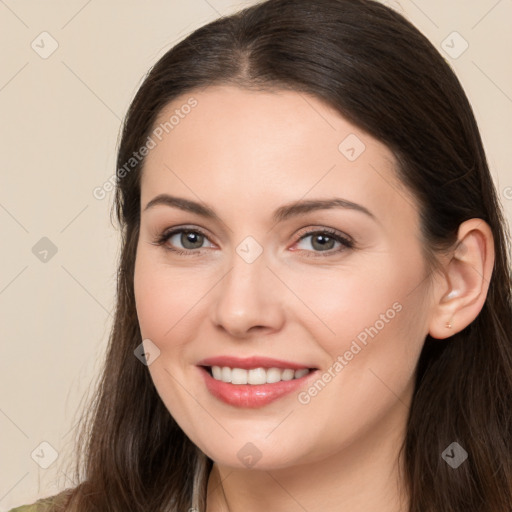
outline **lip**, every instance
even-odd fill
[[[263,407],[268,404],[286,396],[302,387],[305,387],[310,379],[317,377],[318,371],[319,370],[315,369],[304,376],[299,378],[286,381],[281,381],[274,383],[257,385],[245,384],[232,384],[217,380],[212,377],[206,367],[209,366],[231,366],[228,364],[206,364],[197,366],[209,392],[216,398],[229,405],[240,408],[254,409]],[[272,364],[268,367],[275,367],[290,368],[289,364],[287,361],[284,367],[279,364]],[[239,368],[240,360],[237,360],[233,367]],[[305,366],[296,364],[297,369],[308,368]],[[209,359],[201,362],[202,363],[212,361]],[[270,364],[268,358],[265,364]],[[268,368],[267,366],[255,366],[260,367]],[[244,364],[249,364],[247,359]],[[249,369],[255,367],[249,365]],[[215,357],[213,360],[218,361]]]
[[[267,369],[271,368],[275,368],[299,370],[304,368],[313,369],[311,366],[293,362],[258,356],[254,356],[247,358],[240,358],[232,356],[218,356],[216,357],[206,358],[197,363],[198,366],[215,366],[246,369],[263,368]]]

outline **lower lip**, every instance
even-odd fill
[[[199,367],[205,381],[206,386],[212,395],[224,402],[233,406],[245,408],[257,408],[262,407],[296,390],[305,384],[306,381],[318,371],[311,371],[303,377],[286,381],[280,381],[275,383],[258,385],[244,384],[235,384],[227,383],[214,379],[204,367]]]

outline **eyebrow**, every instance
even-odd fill
[[[274,223],[282,222],[292,217],[307,213],[313,211],[324,209],[340,208],[353,210],[361,212],[375,220],[377,220],[374,214],[365,207],[356,203],[340,198],[331,198],[329,199],[301,200],[290,203],[280,207],[274,211],[272,218]],[[221,221],[219,217],[211,207],[188,199],[173,196],[166,194],[160,194],[147,203],[143,211],[145,211],[157,205],[164,205],[176,208],[196,214],[209,219]]]

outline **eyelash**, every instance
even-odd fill
[[[347,250],[348,249],[353,249],[355,244],[352,240],[342,235],[337,231],[330,228],[324,228],[320,230],[313,230],[300,234],[294,245],[311,235],[327,234],[331,238],[340,243],[342,247],[325,251],[317,251],[299,250],[308,253],[314,253],[315,255],[308,254],[306,257],[329,257]],[[192,233],[199,234],[208,239],[207,235],[201,229],[182,227],[169,231],[165,231],[154,240],[153,244],[164,247],[164,249],[180,255],[198,255],[201,251],[201,249],[187,250],[178,249],[165,245],[170,238],[176,234],[181,233],[186,231]]]

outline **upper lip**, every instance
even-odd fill
[[[214,366],[236,368],[246,369],[263,368],[279,368],[299,370],[304,368],[311,369],[313,368],[311,366],[293,362],[265,357],[255,356],[247,358],[240,358],[232,356],[217,356],[204,359],[197,363],[198,366]]]

